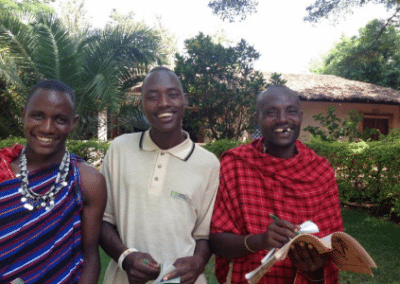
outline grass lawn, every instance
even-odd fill
[[[374,283],[387,284],[400,284],[400,226],[382,219],[370,216],[362,211],[343,209],[342,214],[344,222],[345,232],[356,238],[368,252],[377,264],[378,268],[373,270],[374,278],[369,276],[350,272],[340,272],[339,279],[341,284],[357,284],[361,283],[370,284]],[[218,283],[215,278],[214,273],[214,258],[212,258],[206,268],[205,273],[209,284],[214,284]],[[108,263],[109,259],[105,253],[101,250],[102,269],[99,283],[102,283],[103,276]]]
[[[345,232],[355,237],[368,252],[377,264],[378,268],[373,270],[374,278],[369,276],[350,272],[340,272],[340,283],[347,284],[365,283],[366,284],[376,283],[393,284],[400,284],[400,226],[382,219],[371,216],[356,210],[348,210],[344,209],[342,212],[344,222]]]

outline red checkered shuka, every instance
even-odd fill
[[[337,231],[343,230],[337,186],[334,171],[325,159],[317,155],[300,141],[296,141],[297,154],[293,157],[288,159],[281,159],[262,152],[262,139],[257,139],[250,144],[229,150],[222,155],[221,160],[220,183],[211,224],[211,235],[226,232],[242,235],[247,235],[264,233],[272,221],[270,213],[297,225],[309,220],[317,224],[320,230],[315,236],[322,237]],[[259,283],[280,283],[308,283],[304,275],[293,267],[290,258],[275,264],[264,276]],[[243,276],[253,270],[261,263],[261,259],[267,254],[266,250],[240,258],[233,259],[231,283],[236,284],[248,283]],[[216,274],[220,283],[226,283],[230,260],[216,255]],[[325,284],[338,283],[337,268],[329,261],[325,269]]]
[[[11,161],[12,161],[17,157],[18,157],[23,147],[23,146],[18,144],[14,144],[12,147],[8,147],[1,149],[0,150],[0,182],[15,178],[15,175],[12,170],[10,166]]]

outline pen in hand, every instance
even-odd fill
[[[280,219],[271,213],[272,214],[269,214],[272,219],[276,221],[280,220]]]
[[[269,214],[272,219],[276,221],[281,220],[279,218],[271,213]],[[299,235],[300,234],[299,231],[294,232],[297,234],[295,235]]]

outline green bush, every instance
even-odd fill
[[[400,141],[400,129],[396,129],[391,131],[386,135],[380,134],[379,139],[381,141],[387,142],[391,142]]]
[[[332,142],[339,139],[348,138],[345,140],[353,141],[359,138],[369,138],[371,134],[376,133],[376,130],[369,130],[365,132],[360,132],[358,129],[358,125],[362,120],[363,115],[352,110],[348,113],[346,118],[342,121],[335,113],[336,107],[333,106],[328,108],[327,114],[320,113],[313,116],[314,120],[320,123],[321,127],[315,126],[308,126],[304,128],[304,131],[308,131],[314,136],[319,138],[324,141],[328,141]]]
[[[393,218],[400,218],[400,142],[396,135],[391,135],[379,141],[363,142],[328,142],[314,138],[306,144],[319,155],[327,158],[335,171],[341,200],[346,202],[367,203],[372,203],[377,205],[376,213],[380,215],[387,215]],[[67,145],[69,151],[76,154],[89,163],[97,167],[99,167],[108,149],[110,142],[99,142],[94,140],[84,141],[68,140]],[[244,143],[231,140],[223,139],[204,145],[206,149],[212,152],[219,158],[224,151],[238,146]],[[13,138],[0,140],[0,148],[12,146],[15,143],[26,144],[26,138]]]
[[[229,149],[234,148],[242,144],[244,143],[242,143],[237,141],[226,139],[220,139],[222,140],[217,140],[213,142],[207,143],[204,147],[208,150],[213,153],[219,158],[223,152],[224,152]]]
[[[16,137],[12,138],[2,139],[0,141],[0,149],[7,147],[11,147],[12,146],[16,143],[23,145],[26,144],[26,139],[22,137]]]
[[[83,159],[90,164],[95,165],[93,166],[99,167],[101,164],[111,142],[102,142],[94,140],[83,141],[75,140],[67,140],[67,147],[70,152],[75,154]]]
[[[313,139],[308,145],[318,154],[327,158],[335,171],[341,199],[343,201],[361,203],[372,203],[378,205],[376,212],[381,215],[388,215],[394,218],[400,216],[400,180],[399,176],[400,172],[400,144],[396,141],[388,141],[354,142],[350,143],[342,142],[335,142],[331,143]]]
[[[334,168],[339,189],[340,199],[345,202],[377,204],[375,212],[380,215],[387,215],[393,218],[400,217],[400,144],[397,139],[392,138],[379,141],[341,142],[335,141],[331,142],[323,141],[319,138],[314,138],[306,144],[319,155],[327,158],[333,168]],[[241,145],[242,143],[230,140],[219,140],[208,144],[204,147],[212,152],[218,157],[227,150]]]
[[[94,140],[83,141],[73,140],[68,140],[66,144],[69,151],[77,155],[83,159],[87,162],[95,166],[99,166],[101,163],[109,147],[110,142],[101,142]],[[12,138],[0,140],[0,149],[5,147],[9,147],[17,143],[22,145],[26,145],[26,138],[16,137],[17,138]]]

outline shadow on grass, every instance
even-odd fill
[[[377,264],[378,268],[373,270],[374,279],[367,275],[341,271],[339,277],[340,284],[400,284],[400,226],[382,219],[371,216],[361,211],[357,210],[343,209],[342,214],[345,230],[345,232],[357,239],[360,243],[368,252]],[[214,257],[212,257],[205,270],[205,274],[209,284],[217,284],[214,271]],[[101,274],[99,283],[101,283],[110,258],[100,249],[101,261]]]

